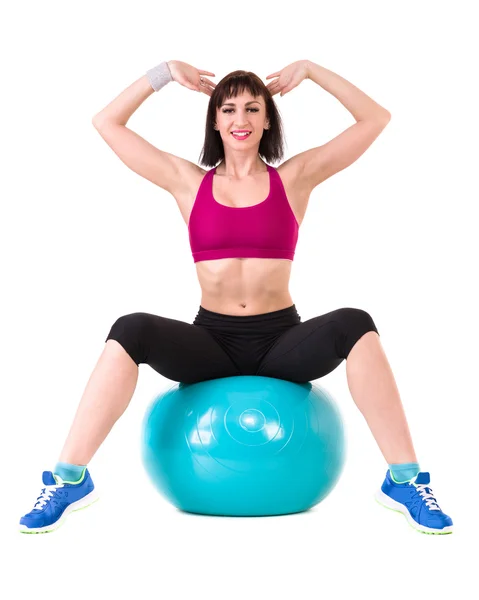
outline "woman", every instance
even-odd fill
[[[198,315],[192,324],[148,313],[122,315],[112,326],[103,351],[87,385],[55,470],[43,472],[44,488],[33,510],[19,520],[21,532],[49,532],[59,526],[69,512],[93,503],[96,493],[87,465],[129,403],[137,383],[139,364],[145,363],[170,380],[188,383],[240,375],[258,375],[300,382],[312,381],[331,372],[345,359],[349,389],[389,466],[384,481],[376,496],[379,502],[404,514],[412,526],[425,533],[452,533],[452,520],[440,510],[429,486],[429,473],[420,471],[397,387],[372,317],[362,309],[341,308],[302,322],[287,288],[298,234],[312,190],[324,180],[356,161],[380,134],[390,119],[389,112],[340,76],[308,60],[300,60],[265,78],[272,80],[266,87],[254,73],[236,70],[217,85],[205,76],[214,74],[174,60],[151,69],[93,118],[93,124],[106,142],[129,168],[173,194],[186,224],[202,294]],[[172,81],[210,96],[202,164],[213,168],[206,171],[191,162],[157,149],[125,126],[133,113],[152,93]],[[283,155],[282,124],[272,96],[286,94],[308,78],[330,92],[350,111],[358,122],[324,145],[301,153],[282,163],[277,169],[263,161],[279,161]]]

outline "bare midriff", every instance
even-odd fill
[[[244,316],[276,311],[291,306],[293,301],[289,291],[289,283],[292,261],[276,259],[246,258],[228,258],[195,263],[199,282],[202,289],[201,306],[208,310],[224,314]]]

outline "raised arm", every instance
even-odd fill
[[[336,97],[353,116],[357,122],[323,145],[307,150],[289,159],[291,163],[301,175],[309,194],[316,186],[334,174],[348,167],[364,154],[388,124],[391,118],[389,111],[375,101],[357,87],[341,76],[317,64],[307,61],[307,67],[308,78],[315,82]]]
[[[132,130],[126,127],[129,118],[154,91],[148,75],[145,74],[128,87],[102,110],[93,117],[92,122],[95,128],[103,139],[125,165],[138,174],[175,196],[181,193],[189,178],[189,171],[199,167],[186,160],[164,151],[158,149]]]

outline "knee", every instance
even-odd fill
[[[130,335],[138,335],[144,327],[145,319],[145,313],[138,312],[120,316],[114,323],[111,328],[110,333],[115,332],[127,333]]]
[[[347,327],[355,327],[359,326],[366,327],[370,327],[376,330],[375,324],[370,314],[366,311],[361,309],[353,308],[343,308],[336,311],[340,322]]]
[[[343,358],[347,358],[351,350],[356,343],[363,335],[371,331],[375,332],[379,335],[378,330],[372,317],[367,311],[355,308],[342,308],[337,311],[336,319],[340,322],[341,330],[342,354]]]
[[[106,339],[105,344],[109,339],[113,339],[120,343],[137,365],[144,361],[143,352],[143,345],[141,342],[146,322],[147,313],[132,313],[120,317],[114,322]]]

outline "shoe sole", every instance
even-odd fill
[[[56,530],[63,524],[70,513],[81,510],[90,506],[99,500],[99,497],[96,488],[94,490],[84,497],[68,506],[57,521],[47,526],[39,528],[28,528],[26,525],[20,524],[19,529],[20,533],[33,534],[38,534],[51,532]]]
[[[418,523],[412,518],[406,507],[402,504],[394,500],[387,495],[380,489],[374,496],[376,501],[382,506],[389,509],[403,514],[410,525],[416,530],[425,534],[444,535],[453,533],[453,525],[444,527],[443,529],[439,529],[429,528]]]

